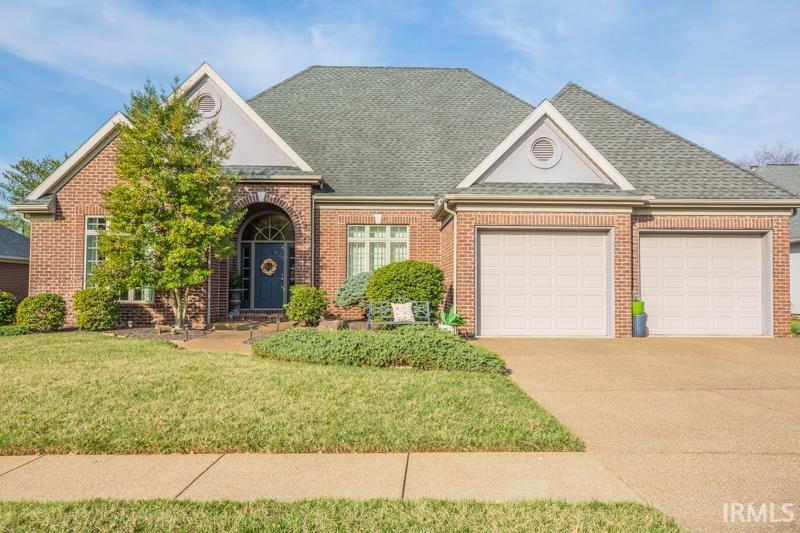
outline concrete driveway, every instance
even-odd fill
[[[743,338],[650,338],[646,339],[482,339],[479,343],[503,355],[512,371],[511,377],[528,393],[585,441],[588,453],[596,454],[609,470],[643,498],[672,515],[688,528],[713,531],[742,526],[757,529],[759,525],[735,524],[723,522],[724,505],[733,503],[776,504],[775,519],[785,518],[780,505],[792,503],[795,517],[792,523],[774,522],[771,526],[800,530],[800,341],[793,339]]]

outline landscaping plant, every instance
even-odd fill
[[[466,323],[463,317],[457,313],[455,306],[451,306],[449,310],[446,312],[443,310],[440,311],[440,324],[450,327],[463,327]]]
[[[12,294],[5,291],[0,291],[0,326],[8,325],[13,323],[17,307],[17,298]]]
[[[93,287],[78,291],[73,296],[73,311],[78,329],[84,330],[97,331],[111,329],[115,324],[119,311],[119,300],[116,292],[108,288]]]
[[[33,332],[32,328],[15,325],[6,325],[4,326],[0,326],[0,337],[5,336],[12,336],[28,334]]]
[[[63,327],[66,315],[66,304],[64,298],[59,295],[50,293],[41,293],[36,295],[27,297],[19,304],[16,314],[16,322],[17,326],[28,328],[35,331],[43,331],[41,332],[53,331]]]
[[[496,354],[483,347],[468,342],[457,336],[430,326],[418,325],[380,331],[356,331],[352,330],[322,331],[300,328],[285,331],[253,344],[253,351],[256,355],[283,360],[334,365],[387,367],[392,366],[410,366],[416,368],[434,370],[457,370],[475,372],[503,373],[506,369],[504,361]]]
[[[430,263],[413,260],[407,260],[389,264],[374,271],[367,284],[366,292],[369,301],[388,301],[403,300],[426,301],[430,302],[431,310],[435,311],[441,303],[445,292],[444,281],[444,274],[440,268]]]
[[[178,90],[172,95],[157,90],[149,81],[142,90],[133,92],[125,113],[131,123],[119,124],[115,177],[120,182],[104,194],[104,205],[111,223],[108,231],[99,236],[99,250],[103,260],[92,272],[94,285],[124,288],[144,286],[167,292],[174,314],[176,327],[182,328],[186,322],[189,294],[192,288],[205,282],[212,272],[208,257],[225,258],[233,254],[233,236],[244,212],[231,208],[235,192],[236,177],[223,172],[222,164],[229,156],[232,146],[231,137],[220,132],[215,121],[203,124],[195,101]]]
[[[303,322],[307,325],[313,326],[318,324],[324,313],[327,307],[327,292],[316,288],[304,285],[295,285],[290,288],[290,297],[289,302],[284,307],[287,318],[293,321]]]
[[[333,302],[337,307],[345,309],[346,308],[357,307],[363,309],[367,308],[367,298],[366,289],[368,281],[371,276],[372,272],[365,272],[347,278],[340,288],[337,291]]]

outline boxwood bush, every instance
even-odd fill
[[[442,298],[445,292],[444,281],[444,274],[440,268],[430,263],[413,260],[407,260],[389,264],[374,271],[367,284],[366,292],[369,301],[389,301],[401,299],[430,302],[432,311],[436,310],[442,302]]]
[[[18,326],[26,327],[36,331],[52,331],[63,327],[66,314],[66,304],[64,298],[58,295],[50,293],[41,293],[36,295],[25,298],[18,306],[16,316],[16,322]]]
[[[318,324],[327,307],[327,292],[316,288],[304,285],[293,285],[290,290],[290,300],[284,307],[287,318],[294,321],[301,321],[308,325],[314,325]]]
[[[367,307],[367,298],[366,289],[368,281],[371,276],[372,272],[364,272],[366,273],[357,274],[347,279],[337,291],[333,301],[334,305],[340,308],[346,308],[357,307],[363,309]]]
[[[374,331],[355,330],[322,331],[306,328],[297,328],[276,334],[253,344],[253,353],[260,356],[289,361],[334,365],[387,367],[392,366],[409,366],[420,369],[504,373],[506,369],[504,361],[496,354],[480,346],[469,343],[457,336],[430,326],[415,326],[411,325],[390,330]]]
[[[73,296],[73,310],[77,327],[82,330],[97,331],[111,329],[115,324],[119,311],[118,295],[113,290],[106,288],[93,287],[78,291]]]
[[[14,320],[17,304],[17,298],[12,294],[5,291],[0,291],[0,326],[11,324]]]

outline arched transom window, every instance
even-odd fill
[[[295,237],[292,223],[289,218],[284,215],[277,213],[272,213],[256,217],[249,222],[242,233],[242,241],[293,241]]]

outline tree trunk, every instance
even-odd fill
[[[175,319],[175,329],[183,329],[186,322],[186,314],[188,302],[188,289],[182,289],[173,289],[172,294],[172,306]]]

